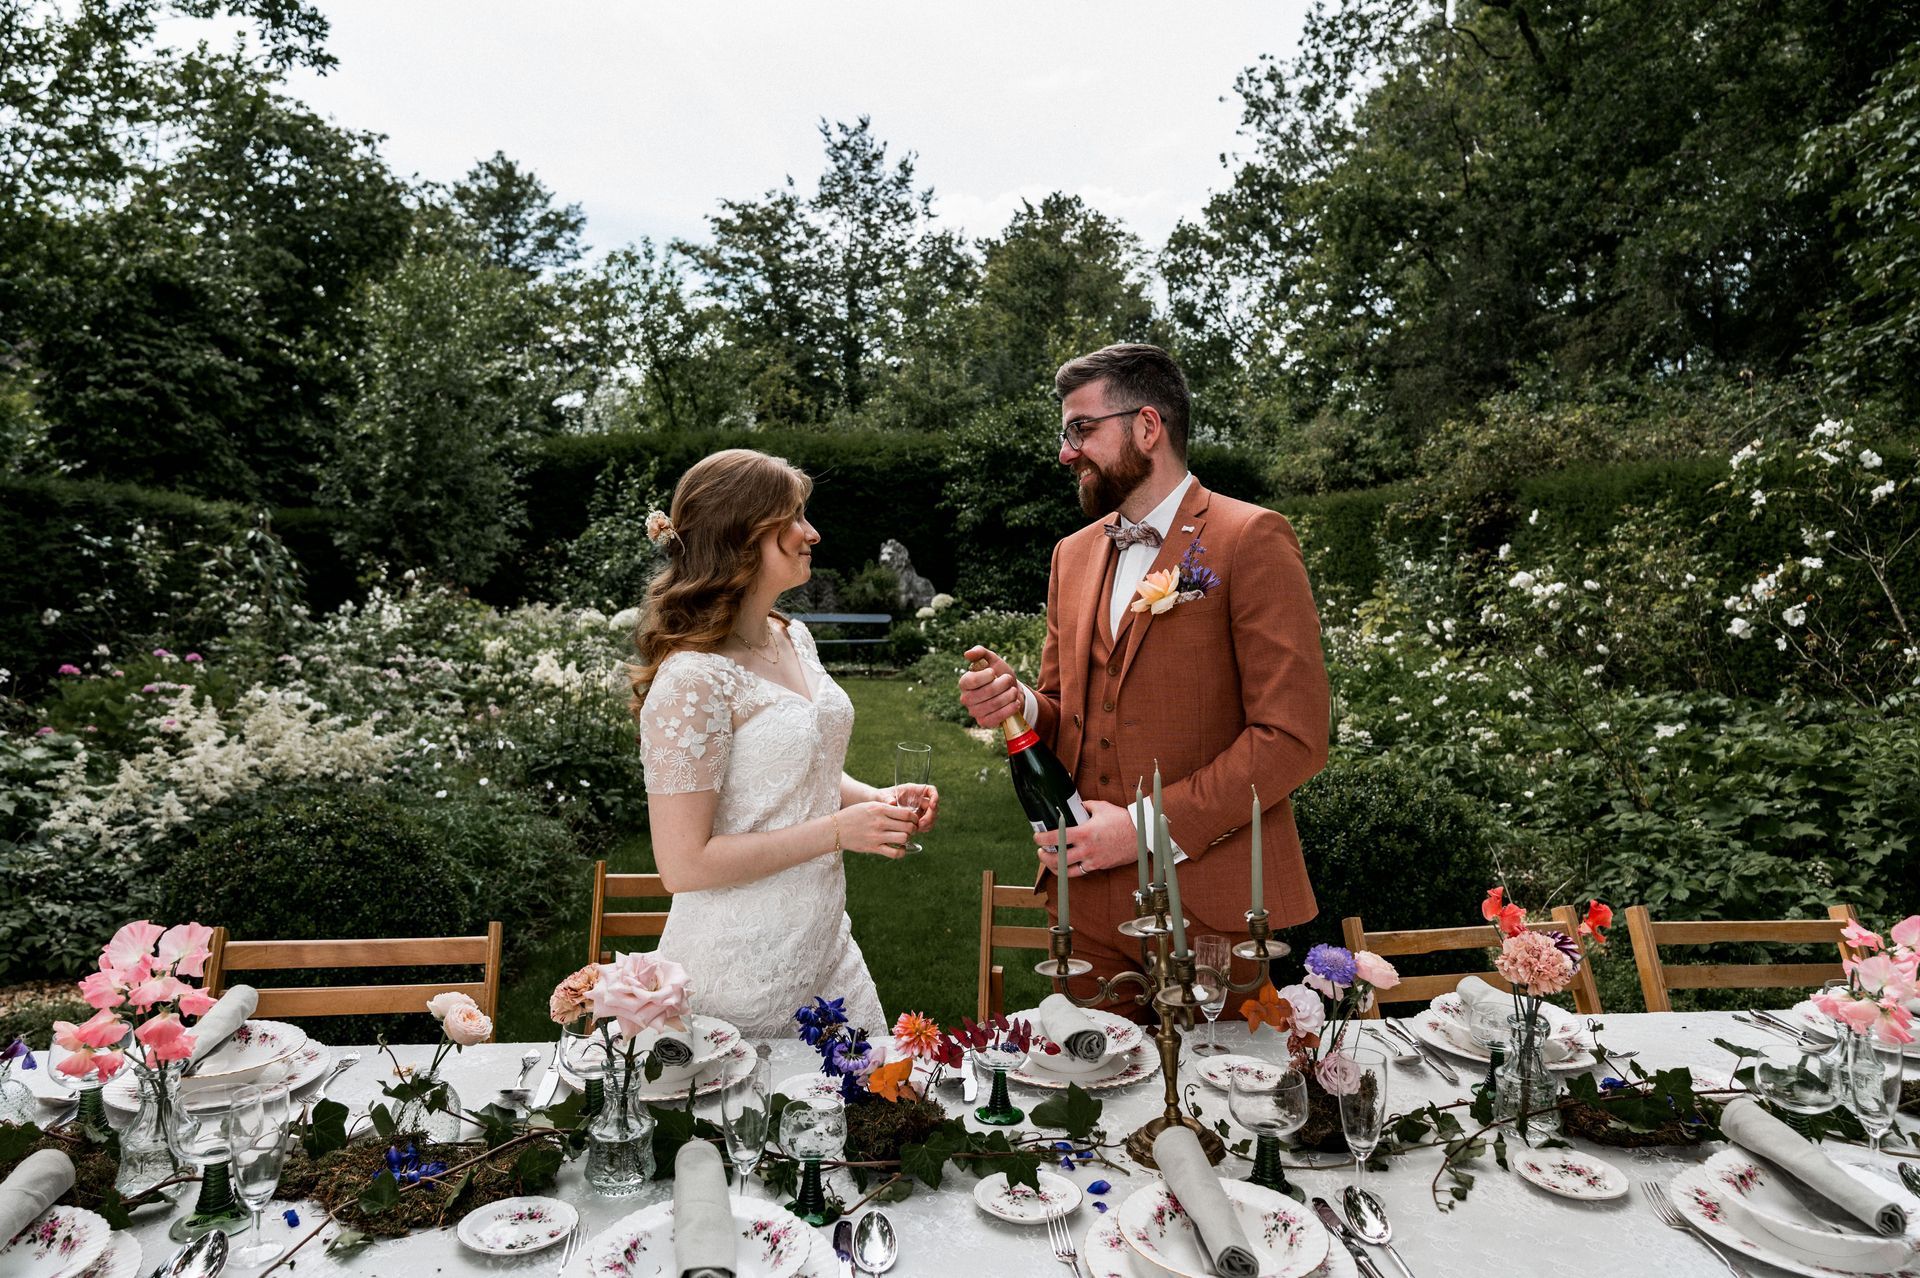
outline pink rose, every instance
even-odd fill
[[[95,972],[78,983],[83,1000],[98,1011],[116,1007],[123,1002],[125,992],[107,972]]]
[[[176,975],[197,978],[204,975],[204,965],[210,957],[210,943],[214,929],[192,922],[169,928],[158,940],[157,953],[160,964],[173,970]]]
[[[1397,971],[1390,962],[1378,955],[1367,951],[1357,951],[1354,956],[1357,979],[1379,990],[1389,989],[1399,984],[1400,980]]]
[[[471,997],[463,993],[455,991],[445,991],[431,999],[426,1006],[428,1011],[439,1021],[444,1023],[452,1012],[461,1007],[473,1007],[477,1006]]]
[[[1358,1090],[1361,1078],[1361,1071],[1356,1061],[1343,1053],[1335,1052],[1322,1059],[1317,1068],[1317,1076],[1328,1094],[1336,1097],[1352,1094]]]
[[[179,1006],[182,1014],[197,1017],[203,1015],[217,1004],[217,1000],[201,989],[191,988],[181,995]]]
[[[1318,1033],[1325,1023],[1325,1011],[1321,998],[1312,990],[1301,984],[1293,984],[1279,990],[1278,995],[1293,1007],[1291,1026],[1293,1033],[1309,1035]]]
[[[614,963],[602,965],[600,979],[588,995],[595,1019],[617,1019],[624,1035],[633,1038],[647,1030],[661,1028],[684,1029],[689,1010],[688,974],[681,965],[652,953],[617,954]]]
[[[447,1037],[458,1046],[465,1047],[485,1042],[494,1034],[492,1021],[470,1000],[463,1005],[453,1007],[446,1015],[443,1025]]]

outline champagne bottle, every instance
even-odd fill
[[[1070,827],[1090,821],[1090,815],[1070,775],[1054,754],[1040,740],[1037,733],[1017,710],[1000,725],[1006,741],[1010,774],[1016,794],[1033,830],[1037,833],[1056,829],[1058,821],[1056,814],[1064,814],[1064,824]],[[985,661],[975,661],[973,669],[986,669]]]

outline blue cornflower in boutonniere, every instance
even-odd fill
[[[1176,567],[1148,574],[1136,587],[1137,599],[1130,605],[1134,613],[1148,612],[1157,615],[1167,612],[1178,604],[1203,598],[1221,583],[1219,575],[1199,562],[1206,552],[1203,544],[1197,541],[1189,546]]]

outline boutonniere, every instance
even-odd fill
[[[1198,562],[1205,553],[1205,547],[1197,541],[1190,545],[1176,567],[1148,574],[1136,588],[1137,599],[1130,605],[1133,613],[1149,612],[1156,615],[1167,612],[1177,604],[1203,598],[1221,582],[1218,575]]]

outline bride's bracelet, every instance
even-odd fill
[[[838,822],[838,814],[836,810],[831,816],[834,841],[832,852],[837,854],[843,851],[840,828]]]

